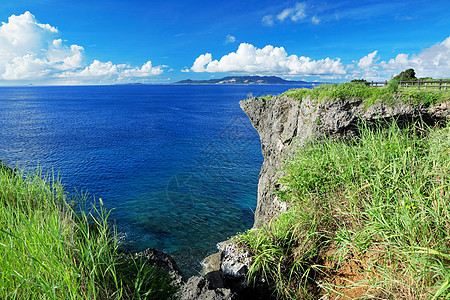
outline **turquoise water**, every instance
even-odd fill
[[[214,252],[217,243],[252,226],[256,199],[258,176],[262,161],[259,137],[237,103],[251,93],[256,96],[280,93],[292,87],[280,85],[266,86],[149,85],[143,86],[36,87],[0,88],[0,158],[8,164],[34,169],[37,165],[59,174],[69,194],[83,191],[102,199],[107,209],[113,209],[110,218],[115,222],[125,248],[134,252],[153,247],[171,254],[188,277],[200,270],[200,262],[203,257]]]

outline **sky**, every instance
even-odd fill
[[[84,0],[0,0],[0,85],[74,85],[139,83],[171,83],[185,79],[207,79],[235,75],[272,75],[292,80],[343,82],[362,78],[375,81],[388,80],[404,69],[414,68],[418,77],[450,78],[450,0],[423,1],[419,0],[363,1],[272,1],[235,1],[208,1]]]

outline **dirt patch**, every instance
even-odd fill
[[[379,289],[373,289],[375,281],[381,278],[376,271],[378,263],[381,258],[379,252],[374,249],[361,253],[354,251],[348,251],[344,258],[339,258],[335,245],[331,245],[328,249],[321,254],[321,260],[326,270],[320,281],[320,285],[322,290],[322,300],[349,299],[392,299],[386,295]]]

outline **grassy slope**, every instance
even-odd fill
[[[290,204],[288,212],[261,229],[252,229],[237,238],[253,257],[250,278],[261,275],[276,283],[278,296],[288,299],[295,298],[302,299],[327,294],[332,298],[344,299],[376,295],[398,299],[424,299],[450,296],[450,125],[440,129],[420,128],[416,126],[400,130],[394,122],[386,129],[376,129],[362,128],[361,137],[349,143],[339,142],[329,140],[310,144],[307,148],[298,150],[294,156],[285,163],[286,175],[280,179],[287,189],[278,195]],[[308,91],[301,90],[302,97]],[[299,90],[285,93],[291,95]]]
[[[399,88],[396,81],[390,81],[386,87],[368,87],[362,83],[325,84],[311,89],[304,88],[302,89],[293,89],[281,94],[300,100],[304,97],[309,96],[320,101],[332,100],[338,98],[352,98],[363,99],[366,106],[369,106],[379,101],[383,101],[388,104],[393,102],[398,99],[414,104],[421,103],[428,105],[450,100],[450,88],[446,90],[407,88]],[[267,100],[272,99],[272,95],[267,95],[262,99]]]
[[[19,171],[16,175],[8,169],[0,166],[0,299],[143,299],[147,298],[168,299],[176,292],[169,284],[170,279],[153,266],[147,266],[145,262],[118,254],[118,243],[108,224],[108,214],[101,210],[91,209],[90,212],[78,214],[65,202],[65,194],[60,183],[51,184],[38,172],[34,174],[25,174]]]

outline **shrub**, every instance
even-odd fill
[[[393,78],[393,80],[400,81],[413,81],[417,80],[417,76],[416,78],[414,69],[411,68],[404,71],[403,71],[399,74]]]

